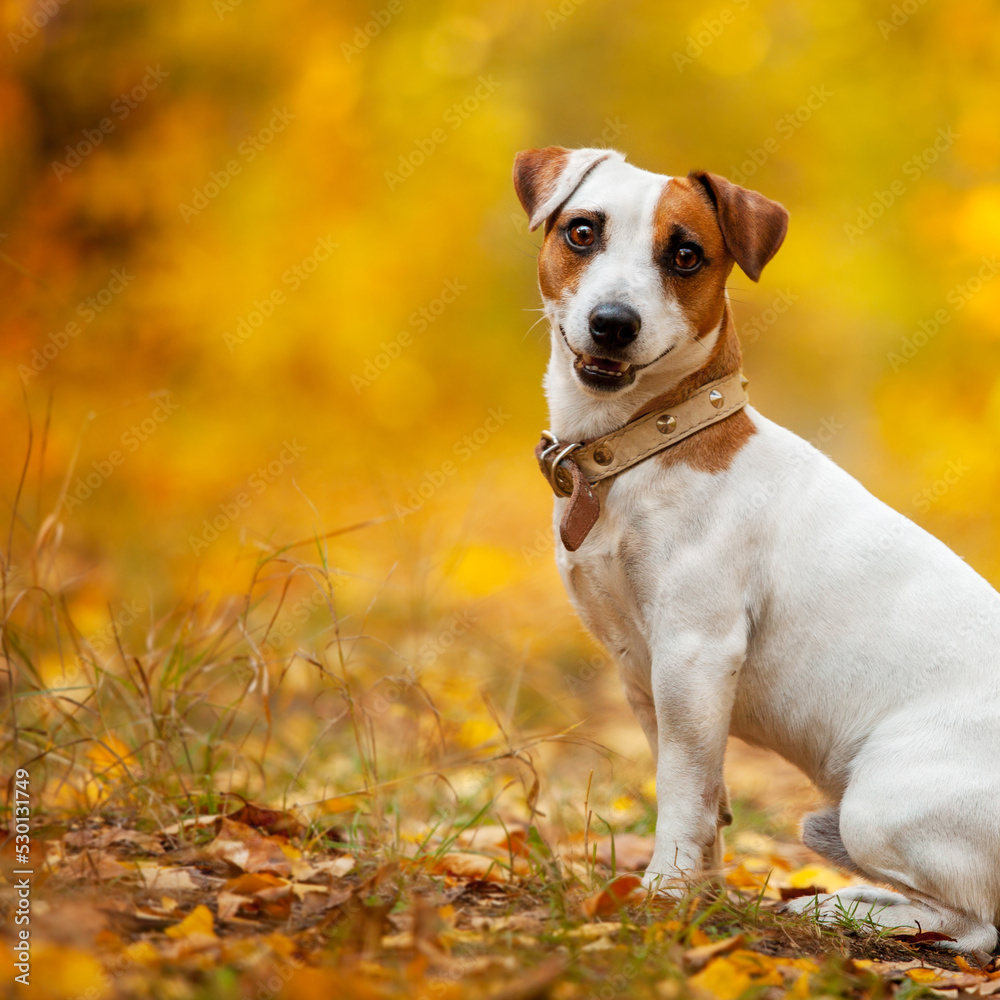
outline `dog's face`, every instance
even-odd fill
[[[724,316],[726,280],[736,261],[754,281],[783,241],[788,219],[783,207],[712,174],[696,173],[680,178],[654,174],[628,165],[620,154],[608,150],[548,148],[518,153],[514,170],[515,187],[533,228],[545,222],[545,235],[538,259],[539,281],[547,313],[557,337],[553,365],[564,364],[578,387],[590,396],[624,395],[648,374],[681,376],[697,369],[718,333]]]

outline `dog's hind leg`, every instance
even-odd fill
[[[802,836],[803,844],[842,870],[848,872],[864,876],[865,874],[850,856],[842,840],[840,830],[840,807],[834,807],[806,816],[803,823]]]
[[[841,924],[854,929],[871,932],[877,929],[910,928],[925,932],[938,932],[953,940],[936,942],[939,948],[961,952],[992,952],[997,942],[997,927],[968,913],[929,899],[909,898],[900,893],[879,887],[865,886],[851,886],[834,893],[796,898],[784,905],[787,910],[810,915],[822,923]]]

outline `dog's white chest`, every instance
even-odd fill
[[[648,689],[652,658],[649,640],[651,615],[669,614],[673,603],[658,584],[664,577],[663,571],[680,543],[678,535],[683,529],[683,507],[692,508],[679,477],[666,476],[654,460],[632,469],[617,478],[603,496],[601,518],[582,547],[573,553],[557,546],[557,564],[570,599],[584,623],[612,655],[631,682]],[[555,511],[556,535],[564,503],[557,502]]]

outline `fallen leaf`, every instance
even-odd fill
[[[603,922],[586,923],[563,932],[561,936],[569,938],[579,938],[593,940],[598,938],[611,936],[619,932],[624,924],[620,922],[607,921]],[[502,920],[509,920],[514,918],[498,918]]]
[[[62,838],[67,846],[78,849],[88,848],[105,849],[114,845],[130,844],[140,848],[147,853],[159,855],[164,853],[164,848],[158,836],[122,827],[107,827],[97,830],[70,831]]]
[[[767,882],[767,874],[758,874],[749,871],[742,862],[734,869],[726,873],[725,877],[727,884],[735,888],[743,888],[755,890],[761,889]]]
[[[92,765],[94,777],[104,780],[127,780],[129,776],[128,767],[136,763],[128,746],[112,734],[106,733],[102,739],[93,743],[86,754]]]
[[[336,878],[342,878],[355,868],[355,857],[348,855],[342,855],[333,859],[316,862],[312,865],[317,871],[326,873]]]
[[[835,892],[853,884],[853,880],[845,877],[833,869],[822,865],[810,865],[799,869],[789,874],[786,879],[788,886],[795,888],[804,888],[815,885],[823,885],[828,887],[829,892]]]
[[[780,897],[782,901],[787,901],[802,897],[823,894],[827,894],[827,889],[812,885],[799,888],[791,887],[779,887]]]
[[[135,875],[136,869],[130,865],[125,865],[105,854],[100,853],[96,854],[86,852],[66,859],[58,869],[59,875],[66,878],[75,879],[95,879],[99,881],[106,881]]]
[[[901,979],[903,974],[910,969],[921,967],[925,964],[918,959],[901,962],[887,962],[864,959],[852,959],[851,963],[856,971],[867,972],[885,978],[894,976]]]
[[[642,881],[640,877],[633,875],[624,875],[614,880],[598,893],[584,900],[582,904],[582,909],[586,916],[592,918],[596,916],[607,916],[615,914],[629,901],[644,898],[644,893],[641,889]]]
[[[711,960],[704,970],[690,978],[689,985],[714,995],[719,1000],[735,1000],[752,985],[782,986],[783,979],[772,957],[747,950],[738,950],[727,956],[721,956]]]
[[[218,939],[215,933],[212,913],[205,905],[198,905],[192,912],[176,925],[167,928],[165,932],[167,936],[175,940],[185,940],[196,946],[204,946],[208,944],[214,944]]]
[[[905,973],[909,978],[916,982],[924,984],[930,984],[939,981],[939,970],[921,967],[909,970]]]
[[[161,830],[162,834],[168,836],[176,836],[185,830],[191,827],[205,827],[218,824],[223,817],[214,815],[191,817],[170,825]]]
[[[298,837],[305,829],[304,825],[294,816],[288,812],[273,810],[247,802],[242,808],[233,813],[228,814],[225,818],[269,833],[291,837]]]
[[[31,997],[37,989],[41,998],[57,998],[85,996],[97,999],[109,994],[111,987],[111,980],[106,974],[102,963],[94,956],[82,950],[43,942],[36,943],[33,937],[31,944],[33,973],[30,986],[24,993]]]
[[[136,869],[146,888],[162,893],[166,892],[173,893],[189,891],[196,891],[203,888],[204,880],[200,872],[195,869],[178,867],[174,868],[166,868],[153,865],[139,865]]]
[[[266,836],[249,826],[224,818],[217,835],[204,849],[205,855],[221,859],[246,872],[266,872],[286,876],[291,874],[291,863],[285,849],[288,845],[276,837]]]
[[[266,873],[246,873],[227,882],[217,898],[219,920],[231,920],[243,910],[253,916],[264,916],[270,919],[285,920],[290,914],[293,897],[292,884],[288,881]],[[321,891],[326,887],[315,887]]]
[[[690,974],[698,972],[702,969],[714,958],[740,947],[745,942],[744,934],[738,934],[729,938],[692,948],[685,952],[682,957],[685,970]]]
[[[509,862],[497,858],[466,852],[450,852],[437,859],[431,864],[429,871],[434,874],[447,874],[457,877],[497,883],[510,881],[511,877]],[[527,875],[530,870],[527,864],[520,859],[514,859],[514,874]]]
[[[289,882],[276,876],[265,873],[245,873],[227,881],[224,886],[225,891],[242,895],[250,896],[265,890],[283,887],[290,889]]]
[[[903,941],[909,943],[921,943],[945,941],[955,941],[956,939],[941,932],[933,931],[919,931],[917,932],[911,932],[895,934],[891,935],[894,940]]]
[[[609,937],[601,937],[584,946],[580,950],[583,952],[589,952],[609,950],[613,950],[623,946],[617,945],[611,941]]]

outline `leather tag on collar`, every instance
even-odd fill
[[[542,457],[551,446],[549,441],[543,438],[535,448],[535,457],[543,474],[548,479],[552,471],[558,486],[557,495],[569,498],[560,523],[560,537],[565,548],[569,551],[576,551],[586,538],[600,516],[600,501],[591,488],[590,482],[570,455],[561,462],[557,470],[550,470],[545,464]]]
[[[563,467],[567,469],[572,479],[572,492],[560,523],[560,536],[563,544],[568,551],[575,551],[580,547],[599,518],[600,512],[600,501],[593,492],[589,482],[575,462],[569,460]]]

